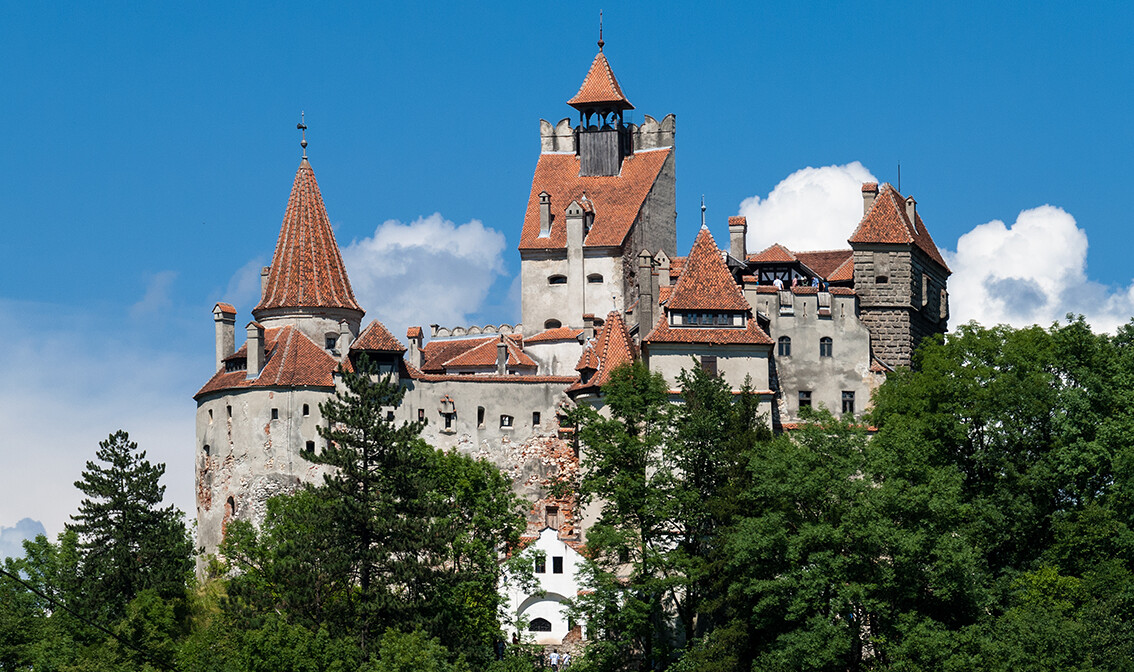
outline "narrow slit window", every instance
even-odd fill
[[[279,413],[278,408],[272,408],[271,411],[271,419],[274,420],[278,420],[279,418]]]
[[[302,414],[305,418],[306,417],[310,415],[310,409],[308,404],[303,404],[302,409]]]

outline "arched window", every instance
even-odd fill
[[[303,404],[302,409],[302,414],[304,417],[309,416],[310,412],[309,405],[307,404]]]
[[[593,321],[593,326],[597,328],[603,326],[605,322],[603,319],[595,317]]]
[[[544,329],[556,329],[562,326],[560,320],[550,319],[544,322]]]
[[[551,632],[551,623],[547,620],[543,618],[535,618],[529,623],[529,632]]]
[[[559,285],[567,283],[567,276],[560,274],[556,274],[548,277],[548,284],[553,285]]]
[[[778,356],[791,356],[791,339],[787,336],[781,336],[778,340]]]
[[[833,349],[833,340],[829,337],[824,337],[820,339],[819,352],[820,357],[831,357]]]
[[[592,273],[587,276],[587,282],[591,284],[598,284],[603,282],[603,275],[596,273]]]

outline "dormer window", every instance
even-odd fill
[[[685,311],[680,313],[681,325],[686,326],[709,327],[721,327],[742,326],[743,319],[737,320],[739,314],[735,313],[720,312]],[[736,324],[739,320],[740,325]]]

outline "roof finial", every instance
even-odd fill
[[[301,111],[301,122],[297,125],[297,129],[301,130],[302,134],[301,139],[301,146],[303,149],[303,154],[302,158],[305,159],[307,158],[306,152],[307,142],[305,138],[305,134],[307,127],[304,122],[304,113],[305,112]]]
[[[701,228],[707,228],[706,223],[705,215],[706,209],[704,197],[704,193],[701,198]]]
[[[603,20],[602,11],[600,8],[600,31],[598,43],[597,42],[600,52],[604,51],[603,50],[604,45],[603,34]]]

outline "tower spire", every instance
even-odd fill
[[[297,129],[301,131],[301,147],[303,150],[303,154],[302,158],[307,159],[306,151],[307,143],[305,136],[305,134],[307,127],[304,121],[304,113],[305,112],[301,111],[301,121],[297,125]]]
[[[603,13],[600,8],[600,22],[599,39],[597,44],[601,53],[603,50],[604,45],[603,34]]]
[[[706,208],[704,197],[704,193],[701,198],[701,204],[700,208],[701,212],[701,229],[707,229],[705,216]]]

